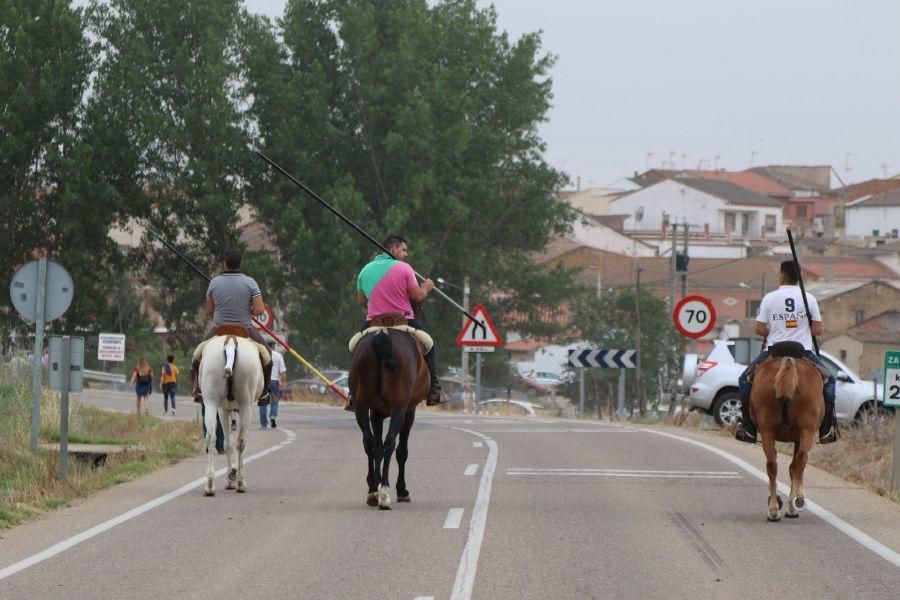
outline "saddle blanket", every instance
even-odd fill
[[[381,332],[387,332],[387,329],[393,329],[404,332],[414,337],[418,344],[423,354],[427,354],[433,346],[433,338],[426,332],[407,325],[396,325],[398,326],[384,327],[379,326],[367,328],[356,333],[351,339],[349,343],[349,349],[352,354],[356,346],[362,338],[370,333]]]
[[[268,365],[271,361],[268,350],[265,346],[250,338],[244,338],[255,346],[259,354],[260,360],[264,366]],[[207,344],[213,339],[220,336],[216,336],[200,343],[196,348],[193,354],[193,360],[199,363],[202,357],[202,354]]]

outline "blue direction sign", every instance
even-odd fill
[[[583,368],[635,368],[636,364],[637,350],[607,349],[587,348],[585,349],[574,349],[569,351],[569,362],[571,366]]]

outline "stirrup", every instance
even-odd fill
[[[836,427],[832,426],[826,434],[820,435],[819,440],[819,444],[827,444],[836,442],[840,438],[838,431]]]
[[[743,423],[737,421],[731,425],[731,433],[736,440],[747,443],[755,444],[757,441],[756,435],[752,435],[743,427]]]
[[[426,406],[436,406],[448,402],[448,399],[444,393],[440,386],[430,389],[427,397],[426,398]]]
[[[345,406],[344,405],[344,410],[346,411],[355,413],[355,407],[353,403],[352,397],[349,397]]]

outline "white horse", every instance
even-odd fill
[[[225,434],[224,444],[228,469],[226,489],[234,489],[238,492],[246,492],[246,487],[243,474],[243,455],[245,448],[246,432],[251,419],[252,403],[262,394],[264,382],[260,359],[262,347],[247,338],[228,335],[217,335],[196,349],[203,352],[198,371],[205,412],[206,444],[208,455],[207,481],[204,490],[204,495],[211,496],[215,495],[214,476],[214,441],[217,413]],[[235,465],[232,437],[228,424],[230,410],[237,410],[239,414],[239,424],[237,440],[237,460]]]

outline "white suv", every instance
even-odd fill
[[[692,369],[693,365],[687,360],[684,376],[684,386],[690,386],[690,394],[685,400],[691,410],[701,410],[713,416],[718,425],[729,425],[741,416],[741,402],[738,390],[738,379],[748,363],[759,353],[761,339],[734,338],[727,340],[718,340],[709,354]],[[861,420],[876,409],[885,410],[881,402],[883,385],[878,383],[876,392],[875,384],[862,380],[845,365],[823,350],[819,356],[836,379],[836,414],[839,420]],[[691,371],[697,374],[693,377]]]

